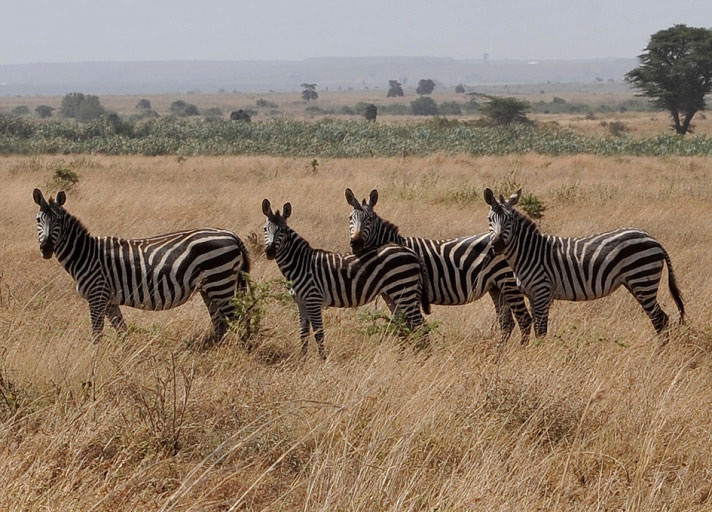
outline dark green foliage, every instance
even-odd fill
[[[30,108],[24,105],[20,106],[14,107],[11,112],[11,115],[20,117],[30,115]]]
[[[387,93],[387,97],[404,97],[404,92],[401,85],[398,80],[389,80],[389,89]]]
[[[519,203],[520,208],[532,219],[539,219],[543,217],[543,214],[546,209],[546,207],[540,198],[532,194],[525,194],[521,199]]]
[[[439,104],[438,108],[440,115],[461,115],[462,111],[459,103],[452,101],[447,101]]]
[[[235,308],[235,319],[232,323],[231,327],[236,330],[240,340],[248,344],[249,348],[262,329],[262,320],[267,311],[269,302],[277,301],[283,303],[291,303],[292,299],[287,292],[288,287],[285,280],[255,281],[246,272],[241,275],[248,285],[246,290],[237,292],[232,304]]]
[[[455,92],[459,94],[464,94],[465,92],[465,88],[463,84],[458,84],[455,89]]]
[[[420,97],[415,100],[411,102],[411,110],[414,115],[438,115],[439,113],[438,107],[436,101],[429,97]]]
[[[435,87],[435,82],[431,79],[420,79],[415,92],[419,95],[428,95],[432,93]]]
[[[147,99],[140,99],[136,105],[136,109],[141,110],[151,110],[152,108],[151,102]]]
[[[73,118],[81,122],[87,122],[98,118],[104,114],[104,109],[101,105],[97,96],[91,95],[85,95],[81,93],[73,92],[64,96],[61,103],[60,112],[64,117]]]
[[[230,120],[233,121],[238,121],[251,122],[251,114],[242,109],[239,109],[239,110],[231,112],[230,115]]]
[[[489,95],[481,95],[490,101],[480,106],[481,113],[494,125],[527,124],[530,122],[526,116],[526,112],[530,107],[529,102],[511,97],[504,97]]]
[[[366,120],[371,122],[375,122],[377,117],[377,106],[373,104],[368,104],[365,109],[364,116]]]
[[[223,113],[221,109],[218,107],[210,107],[212,108],[205,109],[201,112],[203,116],[207,117],[218,118],[222,117]]]
[[[49,184],[54,188],[64,190],[70,189],[79,182],[79,175],[73,170],[66,168],[57,168]]]
[[[412,113],[410,105],[399,103],[394,103],[389,105],[383,105],[379,107],[379,112],[383,115],[411,115]]]
[[[670,112],[676,133],[683,135],[691,130],[690,123],[696,112],[705,109],[705,95],[712,92],[712,29],[689,27],[682,23],[653,34],[643,54],[638,57],[640,65],[626,74],[626,80],[648,97],[653,98],[657,106]]]
[[[182,100],[177,100],[172,102],[169,108],[171,114],[177,117],[184,117],[195,116],[199,115],[199,111],[197,107]]]
[[[35,111],[40,118],[48,118],[52,116],[52,114],[56,109],[50,106],[46,105],[40,105],[35,108]]]
[[[301,86],[303,90],[301,94],[303,100],[308,101],[312,101],[318,99],[318,94],[315,89],[316,89],[317,83],[302,83]]]
[[[619,121],[613,121],[608,124],[608,129],[610,134],[616,137],[624,136],[630,129],[623,122]]]

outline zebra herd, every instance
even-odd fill
[[[535,336],[546,335],[549,309],[553,299],[579,301],[604,297],[623,285],[638,300],[659,334],[669,325],[669,319],[656,300],[664,263],[668,266],[669,288],[683,322],[684,306],[668,254],[656,240],[638,229],[624,229],[578,238],[566,238],[541,234],[533,221],[514,208],[521,196],[521,189],[507,200],[485,188],[484,198],[489,207],[489,232],[446,240],[436,240],[401,236],[397,227],[374,212],[379,192],[372,190],[368,200],[358,201],[349,187],[344,194],[352,209],[349,220],[351,254],[342,254],[314,248],[286,223],[292,211],[290,202],[275,212],[266,198],[263,202],[265,255],[274,260],[291,286],[290,292],[299,308],[302,353],[307,353],[309,333],[313,330],[320,357],[326,358],[322,312],[324,307],[358,307],[382,296],[393,314],[401,314],[412,330],[424,322],[421,311],[430,314],[430,304],[459,305],[472,302],[489,293],[499,319],[501,344],[511,336],[515,317],[521,332],[521,344],[527,344],[532,321],[523,298],[528,296],[533,311]],[[208,228],[178,232],[142,239],[91,236],[81,222],[64,208],[66,194],[62,191],[48,201],[37,188],[32,195],[38,207],[37,230],[41,253],[46,260],[54,254],[76,283],[78,293],[89,302],[93,339],[101,339],[105,317],[117,331],[127,329],[119,305],[158,311],[180,306],[198,290],[208,308],[217,340],[222,338],[236,313],[232,301],[237,291],[245,291],[251,263],[246,247],[237,235],[227,230]]]

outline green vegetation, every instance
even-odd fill
[[[93,95],[86,95],[76,92],[67,94],[63,97],[60,109],[62,116],[75,119],[81,122],[87,122],[98,118],[104,114],[105,110],[101,105],[98,97]]]
[[[50,106],[46,105],[40,105],[35,108],[35,111],[40,118],[48,118],[52,116],[52,114],[56,109]]]
[[[172,115],[179,117],[199,116],[199,112],[198,108],[194,104],[190,104],[182,100],[177,100],[172,102],[169,108]]]
[[[426,122],[402,124],[373,123],[352,120],[323,119],[315,122],[278,118],[249,123],[240,123],[222,119],[210,122],[200,118],[165,117],[145,120],[102,118],[84,124],[54,119],[42,121],[25,117],[0,117],[0,154],[75,154],[82,153],[164,155],[267,155],[315,157],[351,157],[425,155],[441,152],[451,154],[496,155],[515,153],[534,153],[556,155],[584,153],[602,155],[712,155],[712,138],[704,136],[682,138],[671,134],[642,139],[589,136],[563,129],[516,124],[502,127],[482,126],[475,122],[462,122],[452,119],[447,122]]]
[[[437,115],[441,112],[439,112],[437,103],[430,97],[422,96],[412,101],[410,106],[413,115]]]

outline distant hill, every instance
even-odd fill
[[[443,85],[450,86],[462,83],[470,85],[517,84],[564,82],[620,81],[625,73],[636,65],[636,59],[557,60],[530,61],[460,60],[449,58],[401,57],[343,58],[342,57],[305,59],[300,61],[191,61],[46,63],[0,66],[0,95],[59,95],[74,91],[97,94],[148,94],[195,91],[212,92],[219,90],[244,92],[297,90],[302,82],[317,82],[320,90],[327,88],[385,88],[389,79],[399,79],[407,87],[414,86],[420,78],[431,78]]]

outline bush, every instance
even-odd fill
[[[151,102],[147,99],[140,99],[136,105],[136,109],[141,110],[151,110],[152,108]]]
[[[16,107],[12,109],[11,114],[11,115],[19,117],[26,116],[30,114],[30,108],[24,105],[21,105]]]
[[[46,105],[40,105],[35,108],[35,111],[40,118],[47,118],[51,117],[53,113],[56,109],[50,106]]]
[[[411,102],[411,110],[414,115],[438,115],[439,113],[438,107],[436,102],[432,98],[428,97],[420,97],[415,100]]]
[[[172,102],[169,108],[172,115],[179,117],[184,117],[195,116],[199,115],[199,111],[197,107],[182,100],[177,100]]]
[[[222,117],[223,113],[221,109],[218,107],[212,107],[202,111],[202,115],[206,117]]]
[[[256,106],[260,108],[277,108],[278,106],[276,103],[260,98],[256,100]]]
[[[411,115],[412,113],[410,105],[399,103],[394,103],[394,104],[379,106],[379,112],[383,115]]]
[[[431,79],[420,79],[415,92],[419,95],[428,95],[432,93],[435,87],[435,82]]]
[[[377,117],[377,106],[374,104],[368,104],[365,109],[364,116],[366,120],[371,122],[375,122]]]
[[[50,187],[62,190],[66,190],[70,189],[79,182],[79,175],[74,170],[59,167],[55,171],[49,183]]]
[[[532,194],[525,194],[521,199],[519,203],[520,207],[530,218],[535,219],[539,219],[543,217],[543,214],[546,209],[546,207],[542,201],[536,196]]]
[[[453,101],[447,101],[439,104],[438,108],[440,115],[461,115],[462,111],[460,106],[457,102]]]
[[[97,96],[91,95],[85,95],[81,93],[74,92],[65,95],[62,101],[60,109],[61,114],[66,117],[75,119],[81,122],[87,122],[98,118],[104,114],[105,110],[101,105]]]
[[[230,114],[230,120],[233,121],[238,121],[251,122],[251,114],[242,109],[236,111],[232,111]]]
[[[616,137],[620,137],[626,134],[629,130],[628,126],[624,123],[620,121],[613,121],[608,124],[608,130],[610,134]]]
[[[463,84],[458,84],[455,89],[455,92],[459,94],[461,94],[465,93],[465,88]]]
[[[482,95],[489,100],[486,104],[482,105],[481,110],[488,120],[495,125],[506,125],[515,123],[526,124],[531,123],[526,116],[526,112],[530,107],[529,102],[511,97],[504,97],[488,95]]]

